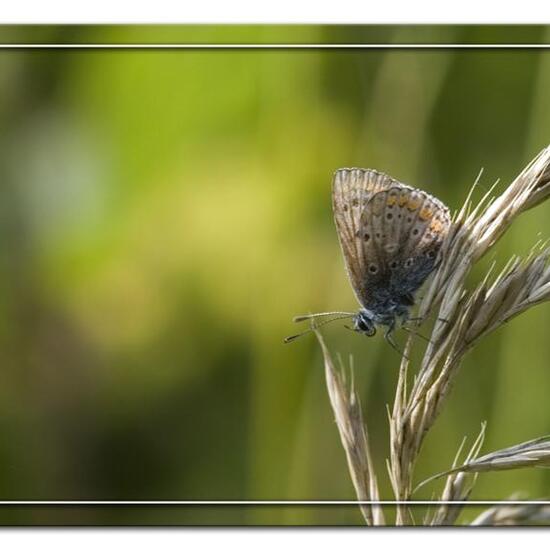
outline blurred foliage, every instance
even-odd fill
[[[284,347],[282,338],[296,329],[289,322],[294,313],[355,308],[331,220],[330,187],[332,172],[342,166],[374,167],[437,195],[452,208],[458,208],[482,166],[485,187],[500,178],[504,186],[550,139],[550,53],[538,50],[98,50],[18,50],[0,52],[0,245],[0,348],[3,377],[0,387],[0,492],[2,499],[201,500],[351,499],[355,498],[325,392],[321,356],[312,337]],[[486,452],[550,432],[550,342],[545,339],[550,309],[543,306],[520,318],[482,343],[468,358],[448,406],[427,441],[417,479],[448,468],[463,437],[475,438],[482,420],[488,420]],[[250,506],[217,508],[196,506],[176,508],[2,508],[1,523],[130,523],[361,524],[361,516],[355,506]],[[386,404],[392,400],[398,360],[381,338],[366,340],[335,325],[325,331],[333,350],[353,354],[379,473],[384,474],[388,445]],[[418,27],[307,27],[187,28],[187,40],[269,42],[418,41]],[[181,40],[181,28],[106,27],[70,28],[44,27],[30,33],[36,42],[127,43]],[[542,470],[485,474],[479,480],[473,499],[502,499],[519,490],[532,499],[550,495],[550,475]],[[524,215],[489,258],[502,266],[512,253],[525,254],[540,235],[548,238],[548,204]],[[480,42],[502,39],[506,30],[483,27],[426,27],[421,42]],[[513,29],[515,39],[533,42],[549,39],[542,27]],[[29,40],[29,29],[2,29],[12,42]],[[428,498],[442,486],[436,482],[419,497]],[[388,482],[382,482],[384,497],[391,498]]]

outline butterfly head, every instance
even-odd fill
[[[375,335],[376,333],[375,321],[371,312],[365,309],[361,309],[353,318],[353,330],[354,330],[363,334],[370,337]]]

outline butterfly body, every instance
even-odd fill
[[[399,320],[403,323],[408,318],[410,309],[414,304],[414,294],[433,270],[436,265],[438,253],[450,226],[450,217],[448,208],[436,198],[423,191],[401,183],[385,174],[370,169],[344,168],[336,171],[333,183],[333,212],[338,235],[350,281],[361,308],[353,318],[354,330],[370,336],[375,334],[377,325],[387,326],[387,338],[391,333]]]
[[[415,301],[414,295],[436,266],[439,252],[451,225],[449,210],[442,202],[424,191],[408,186],[376,170],[356,168],[341,168],[334,173],[332,196],[334,219],[349,279],[360,306],[358,313],[336,311],[295,316],[296,323],[308,320],[324,319],[313,328],[286,338],[284,342],[289,342],[333,320],[351,318],[353,322],[353,330],[372,337],[380,325],[387,327],[384,338],[399,351],[390,336],[399,321],[404,324]]]

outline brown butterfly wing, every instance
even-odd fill
[[[365,307],[375,310],[383,310],[389,299],[397,299],[410,295],[419,287],[434,267],[437,255],[450,225],[449,210],[438,200],[426,193],[403,184],[386,175],[373,170],[353,169],[343,169],[336,172],[333,187],[333,205],[335,222],[349,277],[358,301]]]
[[[373,247],[375,254],[372,259],[373,265],[367,266],[367,275],[374,271],[383,273],[383,284],[370,289],[370,294],[375,293],[378,297],[385,298],[385,291],[396,300],[413,293],[418,289],[435,266],[438,254],[450,226],[450,217],[448,208],[436,198],[423,191],[398,184],[373,196],[362,212],[362,225],[373,238]]]
[[[348,275],[357,299],[363,306],[367,307],[370,293],[369,289],[373,284],[383,281],[385,273],[381,271],[368,275],[368,266],[378,255],[378,251],[371,235],[375,230],[372,225],[375,221],[365,217],[363,213],[373,196],[379,193],[401,184],[392,178],[375,170],[354,168],[345,168],[336,171],[333,181],[333,210],[335,223],[339,240],[343,254]]]

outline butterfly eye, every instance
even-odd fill
[[[370,264],[368,269],[370,273],[375,274],[378,272],[378,268],[376,264]]]
[[[406,268],[410,268],[411,267],[413,263],[413,259],[412,258],[408,258],[405,262],[405,264],[404,264]]]

